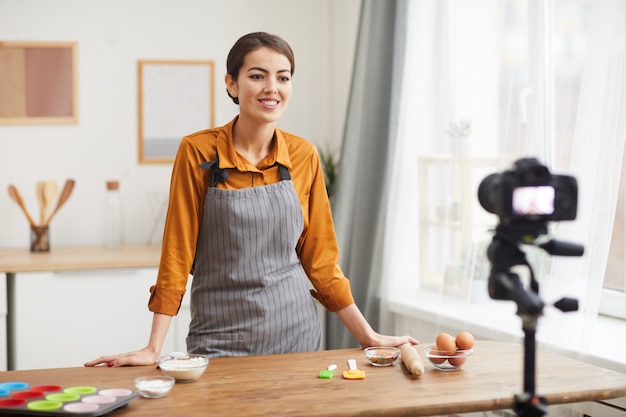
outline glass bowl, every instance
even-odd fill
[[[393,364],[398,358],[400,354],[400,349],[396,347],[367,347],[364,351],[366,357],[371,365],[376,366],[389,366]]]
[[[163,397],[169,393],[175,383],[175,378],[165,375],[161,375],[159,376],[149,376],[139,377],[134,380],[135,387],[137,388],[141,396],[148,398],[159,398]]]
[[[196,354],[174,354],[160,357],[157,364],[165,374],[172,377],[178,382],[189,382],[197,380],[202,376],[209,364],[209,359],[208,355]]]
[[[447,355],[447,352],[437,350],[436,345],[432,344],[424,346],[425,353],[431,364],[437,369],[443,371],[455,371],[460,369],[466,361],[473,353],[473,349],[465,350],[457,350],[454,355]]]

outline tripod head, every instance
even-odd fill
[[[492,241],[487,250],[487,256],[492,266],[488,283],[489,297],[496,300],[510,300],[516,302],[518,309],[517,314],[524,318],[541,316],[545,303],[539,298],[539,286],[532,268],[526,257],[526,253],[519,247],[522,242],[539,247],[551,255],[572,256],[582,256],[584,248],[577,244],[555,240],[550,240],[541,244],[535,244],[534,238],[548,231],[545,223],[532,224],[498,225]],[[561,311],[575,311],[579,308],[577,300],[569,298],[562,298],[553,305]],[[518,275],[510,270],[516,266],[527,266],[530,277],[527,289]],[[527,321],[527,324],[531,324],[537,320]],[[527,233],[534,229],[535,233]],[[524,234],[520,234],[522,230]]]

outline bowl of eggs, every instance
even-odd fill
[[[461,332],[455,337],[447,333],[441,333],[437,336],[435,344],[431,344],[424,346],[425,354],[432,365],[437,369],[443,371],[454,371],[459,370],[473,353],[474,341],[474,337],[468,332]]]
[[[363,350],[366,357],[371,365],[376,366],[389,366],[393,364],[398,358],[400,354],[400,349],[396,347],[369,347]]]

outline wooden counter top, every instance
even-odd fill
[[[426,364],[426,372],[419,379],[409,375],[400,360],[390,367],[371,367],[360,349],[333,350],[294,354],[212,359],[206,372],[199,380],[189,383],[178,383],[166,397],[159,399],[139,398],[115,412],[115,417],[142,416],[273,416],[425,416],[512,408],[515,394],[519,394],[522,388],[522,346],[513,343],[478,341],[473,355],[459,372],[441,372]],[[537,354],[537,394],[547,398],[549,405],[605,399],[626,396],[626,375],[540,350]],[[54,384],[63,386],[90,385],[100,388],[134,388],[133,381],[136,377],[161,373],[155,366],[113,368],[99,367],[0,372],[0,381],[19,381],[31,384]],[[366,371],[365,380],[345,380],[341,376],[349,358],[357,359],[358,368]],[[318,379],[319,371],[334,363],[339,366],[333,379]]]
[[[0,272],[11,273],[45,271],[79,270],[86,269],[157,267],[158,267],[161,253],[161,245],[127,244],[118,250],[110,250],[100,246],[52,247],[49,253],[31,253],[28,248],[20,248],[0,249]]]

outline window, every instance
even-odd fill
[[[542,294],[555,300],[557,296],[581,296],[581,313],[560,327],[557,319],[547,334],[548,342],[564,338],[560,331],[576,329],[566,343],[579,352],[589,352],[583,341],[598,312],[626,318],[625,276],[626,272],[624,184],[617,184],[626,173],[622,166],[626,128],[625,106],[624,42],[605,52],[605,46],[625,37],[620,15],[625,6],[619,2],[594,2],[583,0],[531,1],[519,0],[478,0],[473,2],[453,1],[446,2],[428,1],[412,2],[406,64],[404,110],[402,131],[406,140],[399,145],[394,186],[416,195],[398,195],[389,204],[393,213],[388,226],[394,261],[388,268],[391,292],[400,284],[407,271],[419,271],[420,287],[470,302],[482,302],[490,267],[485,255],[492,236],[487,230],[497,224],[498,219],[481,208],[475,193],[486,174],[503,170],[520,157],[535,156],[555,173],[570,174],[579,179],[579,216],[575,221],[550,223],[550,230],[557,238],[585,244],[586,256],[574,259],[549,255],[540,249],[528,249],[529,260],[541,282]],[[393,246],[394,236],[401,244]]]

